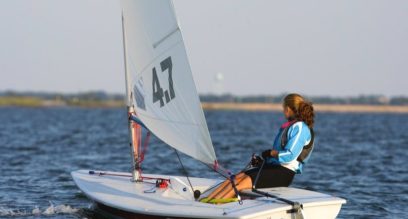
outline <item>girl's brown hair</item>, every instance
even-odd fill
[[[284,106],[289,108],[294,112],[295,118],[296,119],[305,122],[308,126],[309,128],[313,128],[314,122],[314,111],[313,104],[310,102],[304,99],[301,95],[294,93],[287,95],[284,99],[283,104]]]

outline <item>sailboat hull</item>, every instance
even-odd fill
[[[168,188],[155,188],[154,181],[146,182],[131,182],[131,175],[127,173],[105,172],[100,176],[97,171],[92,174],[86,170],[79,170],[71,173],[72,177],[79,188],[87,197],[93,201],[98,210],[105,214],[121,218],[252,218],[286,218],[290,219],[300,215],[294,211],[292,206],[272,198],[260,197],[254,196],[250,199],[244,200],[242,206],[237,202],[219,205],[201,203],[194,200],[190,190],[182,187],[188,185],[186,177],[144,174],[149,177],[169,178],[171,183]],[[269,188],[262,191],[284,198],[302,203],[303,205],[302,215],[306,218],[336,218],[345,200],[343,199],[324,194],[306,190],[294,188]],[[220,181],[213,179],[195,178],[191,177],[190,179],[195,189],[205,191]],[[251,195],[249,191],[247,195]]]
[[[99,203],[95,202],[93,207],[95,211],[99,214],[104,217],[111,218],[135,219],[186,219],[188,218],[179,217],[175,217],[159,216],[142,214],[131,212],[125,211],[107,206]]]

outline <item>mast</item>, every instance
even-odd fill
[[[134,123],[128,118],[128,127],[129,143],[131,155],[132,165],[131,169],[132,173],[132,181],[139,181],[140,177],[139,170],[140,170],[139,159],[139,154],[138,154],[140,143],[141,129],[140,125]],[[124,62],[125,77],[126,89],[126,100],[127,110],[128,116],[136,112],[135,111],[132,102],[132,93],[130,83],[130,78],[128,70],[127,59],[126,38],[123,11],[122,13],[122,30],[123,40]]]

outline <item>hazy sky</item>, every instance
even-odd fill
[[[367,0],[311,1],[233,0],[175,0],[175,4],[193,71],[196,84],[200,93],[209,93],[215,89],[214,81],[217,73],[223,73],[222,89],[233,94],[278,94],[284,92],[298,92],[310,95],[332,95],[341,96],[365,94],[408,95],[408,1]],[[51,91],[74,92],[92,90],[101,90],[124,93],[124,82],[120,6],[118,0],[0,0],[0,90]]]

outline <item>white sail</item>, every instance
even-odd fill
[[[216,157],[204,115],[196,89],[182,37],[171,0],[122,0],[124,23],[124,30],[126,42],[127,70],[131,78],[131,89],[135,110],[138,118],[160,139],[172,147],[196,159],[208,164],[212,164],[216,161]]]

